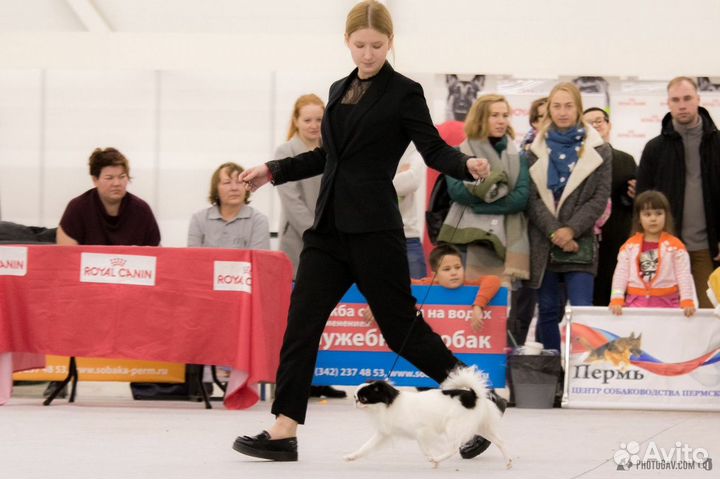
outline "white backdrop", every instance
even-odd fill
[[[0,214],[2,219],[32,225],[55,226],[68,200],[91,186],[86,161],[94,147],[116,146],[130,158],[134,179],[130,190],[147,200],[157,214],[165,246],[183,246],[190,214],[205,206],[210,173],[218,164],[232,159],[247,167],[268,160],[285,137],[292,103],[298,95],[311,92],[326,98],[329,85],[353,67],[342,41],[344,18],[354,0],[281,1],[259,2],[220,0],[211,3],[192,0],[96,0],[92,2],[105,17],[111,33],[103,33],[82,22],[59,0],[3,0],[0,4]],[[720,44],[720,1],[700,0],[692,4],[693,35],[672,41],[690,7],[670,0],[606,1],[601,8],[590,8],[565,0],[515,0],[499,3],[464,0],[388,0],[396,25],[395,67],[423,84],[435,123],[445,121],[446,88],[443,73],[486,73],[485,91],[506,92],[514,109],[514,124],[520,136],[526,131],[528,104],[558,80],[580,75],[603,75],[609,81],[615,146],[638,157],[644,143],[658,132],[664,106],[664,83],[675,74],[720,76],[720,62],[713,61],[713,45]],[[271,230],[277,230],[279,204],[270,188],[256,194],[252,204],[271,217]],[[703,94],[704,101],[720,118],[720,94]],[[587,95],[588,106],[600,99]]]

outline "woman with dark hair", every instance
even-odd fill
[[[519,146],[520,151],[520,155],[522,158],[526,158],[527,152],[530,148],[534,140],[538,130],[546,114],[548,97],[543,97],[535,100],[531,103],[528,119],[531,128],[522,139]]]
[[[89,171],[94,187],[68,202],[57,229],[56,240],[58,245],[98,245],[159,246],[161,238],[159,228],[150,206],[143,200],[126,190],[131,180],[129,160],[115,148],[95,148],[88,161]],[[52,382],[43,394],[50,395],[60,382]],[[131,383],[131,388],[134,392],[143,387],[137,385],[143,383]],[[67,387],[58,393],[61,398],[65,396]]]
[[[59,224],[57,232],[57,244],[62,245],[113,245],[158,246],[160,242],[160,232],[152,211],[146,202],[126,190],[131,179],[129,162],[121,152],[114,148],[96,148],[91,155],[88,164],[94,187],[69,202]]]

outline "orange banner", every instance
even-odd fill
[[[76,358],[79,380],[90,381],[147,382],[181,383],[185,381],[185,364],[163,362],[121,359],[85,358]],[[69,357],[64,356],[46,355],[46,368],[24,371],[13,374],[13,380],[26,381],[56,381],[63,380],[68,374]]]

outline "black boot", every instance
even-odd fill
[[[344,391],[336,389],[330,386],[311,386],[310,397],[343,398],[347,398],[347,393]]]
[[[483,437],[476,434],[474,437],[460,447],[459,451],[462,458],[465,459],[471,459],[481,454],[491,446],[491,442]],[[507,407],[507,401],[501,397],[493,390],[491,389],[490,398],[496,405],[501,412],[504,413]]]

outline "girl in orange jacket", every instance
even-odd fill
[[[635,201],[633,224],[634,235],[622,246],[618,255],[618,262],[613,276],[610,309],[613,314],[618,315],[622,314],[622,307],[681,307],[686,317],[692,316],[696,312],[697,300],[693,279],[691,273],[689,254],[681,240],[672,235],[673,223],[668,200],[662,193],[650,190],[638,195]]]

